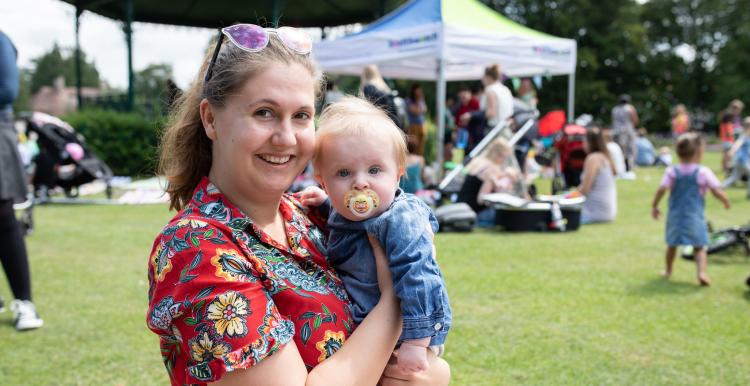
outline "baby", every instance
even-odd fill
[[[320,117],[313,163],[315,176],[325,190],[333,208],[328,219],[329,235],[327,251],[329,260],[339,272],[353,303],[353,315],[356,322],[360,323],[377,302],[380,297],[374,258],[367,234],[374,236],[384,248],[393,278],[395,292],[399,299],[403,318],[403,330],[397,352],[397,362],[400,370],[407,373],[419,372],[428,368],[426,352],[428,348],[440,356],[451,322],[451,314],[445,284],[435,258],[433,236],[438,227],[436,219],[430,208],[414,195],[405,193],[398,188],[399,179],[404,173],[406,158],[406,144],[402,134],[384,112],[365,100],[353,97],[346,97],[326,107]],[[325,200],[325,194],[316,195],[308,190],[302,194],[303,203],[310,206],[322,205]]]

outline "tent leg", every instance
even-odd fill
[[[575,94],[575,71],[569,75],[568,80],[568,121],[573,123],[574,119],[574,115],[575,111],[574,112]]]
[[[436,109],[437,131],[436,136],[437,140],[435,145],[436,149],[436,159],[438,164],[437,177],[437,181],[442,180],[444,164],[444,149],[445,119],[446,81],[445,76],[445,60],[442,58],[438,58],[438,75],[436,99]]]

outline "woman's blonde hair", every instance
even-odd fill
[[[469,162],[466,167],[466,173],[473,175],[477,174],[480,170],[482,168],[489,162],[493,164],[497,164],[496,160],[504,161],[506,157],[510,155],[513,150],[506,139],[502,137],[500,137],[493,140],[481,154]]]
[[[361,78],[360,87],[360,93],[362,93],[365,86],[369,85],[373,85],[377,89],[386,93],[390,93],[391,91],[390,87],[386,83],[382,77],[379,70],[377,66],[372,64],[366,66],[363,70]]]
[[[318,122],[318,129],[316,133],[315,149],[312,162],[316,175],[319,175],[319,165],[322,145],[327,137],[351,136],[362,137],[369,135],[386,137],[392,145],[395,159],[400,170],[406,168],[407,148],[404,134],[393,122],[383,110],[364,99],[352,96],[347,96],[329,105],[323,110]]]
[[[168,183],[166,191],[170,196],[170,209],[179,210],[189,202],[197,185],[202,177],[207,176],[212,164],[212,141],[206,136],[200,115],[200,103],[205,97],[212,106],[220,107],[250,79],[271,66],[281,64],[298,64],[307,70],[314,80],[316,98],[321,94],[322,76],[310,55],[301,55],[287,48],[273,32],[269,37],[268,46],[257,52],[248,52],[241,49],[225,38],[212,69],[212,75],[207,83],[203,81],[216,44],[210,46],[195,80],[187,91],[183,93],[177,101],[166,128],[162,135],[158,165],[158,174],[166,176]]]
[[[502,74],[501,67],[500,65],[496,63],[489,66],[485,68],[484,75],[495,81],[499,81]]]

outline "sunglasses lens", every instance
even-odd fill
[[[292,27],[282,27],[277,30],[277,32],[280,38],[287,47],[300,54],[307,54],[311,52],[312,46],[311,36],[303,31]]]
[[[237,46],[247,51],[255,52],[265,48],[269,40],[269,36],[265,29],[256,25],[248,24],[238,24],[222,29],[223,33]]]

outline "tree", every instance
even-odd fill
[[[143,106],[147,111],[145,112],[160,115],[165,114],[168,110],[171,103],[174,98],[174,93],[179,91],[174,84],[172,80],[173,74],[172,68],[170,64],[163,63],[161,64],[152,64],[134,74],[135,80],[134,84],[136,101],[139,106]]]
[[[50,86],[58,76],[63,76],[65,80],[66,85],[76,85],[75,50],[71,50],[66,56],[56,43],[51,51],[33,60],[34,68],[31,78],[31,94],[35,93],[44,86]],[[85,53],[81,52],[81,63],[82,85],[85,87],[99,87],[100,83],[99,73],[96,69],[94,64],[87,61]]]
[[[616,94],[627,92],[634,94],[643,89],[647,80],[640,76],[647,52],[646,34],[639,20],[640,10],[638,4],[631,0],[617,0],[604,2],[592,0],[483,0],[486,4],[515,21],[532,28],[552,35],[574,39],[578,42],[576,84],[576,111],[580,113],[591,113],[603,123],[609,122],[609,110],[616,100]],[[567,78],[555,77],[545,85],[540,104],[541,111],[567,107]]]

